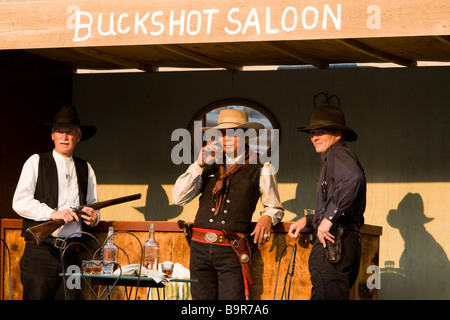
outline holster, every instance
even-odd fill
[[[178,220],[177,223],[178,227],[183,230],[184,234],[189,245],[190,245],[190,240],[191,242],[193,224],[188,224],[183,220]]]
[[[250,245],[248,241],[248,237],[241,237],[234,232],[227,230],[223,230],[223,234],[229,241],[233,250],[236,252],[244,274],[246,278],[249,285],[253,285],[253,280],[251,270],[251,254]]]
[[[330,232],[335,238],[334,243],[330,242],[332,241],[326,240],[326,247],[325,249],[328,262],[333,263],[337,263],[341,260],[342,254],[342,241],[341,241],[344,230],[342,226],[340,224],[336,224],[331,227]]]

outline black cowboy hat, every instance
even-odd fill
[[[63,106],[62,109],[57,112],[54,118],[52,123],[38,123],[45,131],[51,133],[53,126],[76,126],[80,128],[82,132],[82,136],[81,141],[86,140],[90,138],[95,135],[96,131],[96,127],[92,125],[81,125],[80,120],[78,114],[76,110],[73,106]]]
[[[324,106],[319,106],[315,107],[313,112],[311,116],[309,125],[305,127],[299,127],[297,131],[310,133],[310,130],[318,129],[325,129],[338,130],[342,131],[342,133],[346,141],[353,141],[357,140],[357,133],[350,128],[346,126],[344,114],[340,108],[334,106],[326,105]]]

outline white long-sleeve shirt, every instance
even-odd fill
[[[78,181],[74,162],[72,157],[66,158],[54,151],[52,153],[56,163],[58,179],[58,208],[52,208],[36,199],[34,197],[38,175],[39,162],[40,158],[38,154],[32,155],[24,164],[14,196],[12,206],[14,211],[22,217],[37,221],[48,221],[53,211],[57,210],[61,210],[80,205],[79,198]],[[88,162],[88,185],[86,197],[87,204],[93,203],[98,201],[96,176],[91,166]],[[81,222],[71,222],[54,232],[52,236],[64,238],[73,233],[81,231]]]
[[[284,209],[280,201],[277,185],[276,175],[273,172],[273,167],[268,161],[263,167],[260,176],[259,184],[261,196],[260,200],[263,206],[263,209],[260,214],[271,216],[273,225],[275,225],[281,221],[284,215]],[[180,205],[184,205],[188,203],[198,195],[202,187],[202,173],[206,167],[201,167],[195,162],[189,166],[185,173],[179,176],[172,191],[172,197],[175,204]],[[227,164],[227,168],[235,162]]]

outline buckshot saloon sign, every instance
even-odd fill
[[[0,49],[118,45],[223,42],[247,41],[322,39],[371,37],[434,35],[449,34],[449,23],[450,1],[391,0],[252,0],[148,0],[68,1],[63,0],[43,1],[22,1],[0,2]]]

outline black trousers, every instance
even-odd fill
[[[322,244],[317,239],[313,244],[309,259],[309,269],[311,276],[312,287],[311,296],[311,300],[348,300],[350,291],[357,278],[359,271],[361,252],[360,235],[354,231],[348,234],[344,233],[342,241],[342,257],[341,261],[335,264],[329,263],[326,258],[325,249]]]
[[[60,255],[60,249],[54,247],[48,244],[37,245],[27,242],[25,248],[24,253],[20,261],[21,271],[21,279],[23,287],[23,300],[61,300],[66,298],[71,299],[79,299],[81,295],[81,290],[75,289],[64,289],[65,284],[62,277],[58,276],[62,271],[62,265]],[[64,267],[67,271],[67,266],[74,265],[81,266],[81,256],[78,250],[73,250],[69,248],[64,255]],[[65,298],[65,291],[69,295]]]
[[[190,248],[190,277],[199,281],[191,284],[191,288],[192,300],[245,300],[245,293],[242,269],[236,254],[230,246],[226,246],[213,244],[209,244],[191,241]]]

